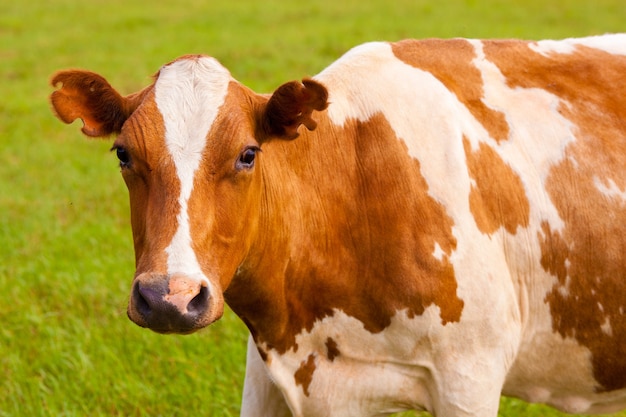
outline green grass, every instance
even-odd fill
[[[240,81],[259,91],[268,91],[285,81],[317,73],[349,48],[363,41],[412,37],[495,37],[556,38],[624,31],[626,11],[622,0],[543,0],[439,1],[431,0],[259,1],[251,0],[160,2],[153,0],[36,0],[0,2],[0,265],[0,416],[238,416],[244,368],[246,331],[231,311],[211,328],[190,336],[160,336],[135,326],[125,316],[125,307],[134,266],[126,191],[109,149],[111,142],[83,139],[77,126],[66,127],[53,119],[47,102],[49,77],[55,70],[78,66],[102,73],[125,94],[138,90],[161,65],[185,53],[208,53],[220,59]],[[561,416],[544,406],[530,406],[515,400],[503,400],[501,416]]]

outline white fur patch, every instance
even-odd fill
[[[580,45],[596,49],[602,50],[609,53],[619,55],[626,55],[626,34],[614,34],[612,35],[597,36],[582,38],[561,40],[563,41],[547,40],[539,41],[533,44],[530,44],[530,48],[536,52],[546,56],[552,53],[569,54],[574,52],[577,45]]]
[[[606,182],[601,181],[598,177],[594,177],[593,180],[594,184],[598,190],[604,195],[609,198],[615,198],[626,202],[626,191],[620,189],[617,185],[613,179],[607,179]]]
[[[332,415],[350,416],[373,415],[372,410],[392,412],[402,411],[402,407],[393,409],[399,402],[417,408],[430,402],[422,386],[429,377],[428,369],[438,372],[432,364],[432,350],[426,340],[425,330],[431,322],[438,323],[439,308],[431,305],[422,316],[410,320],[403,310],[393,318],[390,326],[381,333],[373,334],[366,330],[361,322],[339,310],[335,310],[333,316],[317,321],[310,332],[303,332],[296,337],[298,348],[281,354],[269,349],[269,370],[275,382],[281,389],[288,403],[292,406],[294,415],[309,415],[313,416]],[[310,396],[304,395],[302,386],[295,384],[294,372],[311,354],[315,354],[315,369],[309,390]],[[332,361],[327,357],[324,343],[330,338],[336,342],[339,353]],[[437,335],[442,329],[441,325],[435,324],[430,332]]]
[[[192,246],[188,210],[188,201],[192,193],[195,173],[199,167],[210,129],[226,96],[228,85],[231,79],[229,72],[214,59],[207,57],[194,57],[179,60],[162,68],[155,86],[156,104],[164,119],[166,144],[176,168],[177,175],[180,182],[180,194],[178,198],[180,210],[177,216],[178,228],[170,244],[166,249],[168,270],[168,274],[181,273],[209,282],[202,271]]]
[[[536,227],[539,231],[541,222],[547,220],[553,230],[562,230],[564,224],[556,208],[547,198],[545,191],[545,184],[553,166],[559,163],[566,157],[565,149],[576,140],[575,135],[576,129],[572,122],[561,115],[558,106],[569,106],[556,96],[545,90],[537,88],[510,88],[507,84],[507,80],[496,65],[486,59],[481,41],[472,41],[477,56],[474,63],[482,75],[484,92],[483,102],[489,107],[502,112],[509,124],[510,134],[509,139],[499,144],[493,142],[489,143],[504,161],[519,175],[525,186],[531,207],[531,217],[536,219]],[[472,144],[477,144],[476,139],[482,137],[465,132]]]
[[[304,331],[296,337],[297,349],[292,349],[281,355],[272,350],[267,351],[269,356],[268,367],[275,382],[281,389],[295,415],[326,416],[330,415],[345,416],[384,415],[410,409],[432,409],[434,403],[449,403],[482,416],[492,415],[498,404],[485,400],[484,396],[474,395],[476,389],[482,393],[495,389],[490,398],[499,398],[499,387],[491,382],[503,378],[502,350],[493,350],[491,338],[483,339],[482,333],[461,323],[441,326],[439,306],[429,306],[421,316],[409,317],[405,310],[398,311],[387,328],[379,333],[370,333],[361,322],[339,310],[334,310],[333,315],[317,321],[310,332]],[[315,369],[306,396],[302,386],[295,383],[295,370],[308,360],[310,354],[315,357]],[[333,359],[329,359],[325,343],[330,338],[335,342],[338,353]]]
[[[440,261],[442,261],[446,255],[442,248],[441,247],[438,242],[435,242],[435,248],[432,255],[433,257],[434,258]]]

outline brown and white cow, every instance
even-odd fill
[[[567,412],[605,412],[626,407],[626,34],[557,41],[410,40],[394,43],[370,43],[355,48],[314,78],[284,84],[270,96],[256,94],[236,81],[213,57],[185,56],[161,68],[152,85],[133,95],[122,97],[99,74],[64,70],[53,77],[52,105],[63,122],[82,119],[86,136],[118,135],[114,144],[130,197],[136,268],[127,315],[136,323],[162,333],[190,333],[220,318],[225,299],[251,332],[242,410],[244,416],[378,416],[406,409],[424,409],[438,416],[496,417],[501,394],[547,403]]]

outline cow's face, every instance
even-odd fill
[[[130,195],[132,224],[137,268],[128,309],[129,317],[138,324],[159,331],[187,332],[205,326],[221,316],[223,309],[222,293],[245,255],[254,231],[260,188],[256,159],[261,146],[255,135],[253,112],[246,109],[247,104],[241,86],[233,82],[226,70],[208,58],[178,60],[162,69],[150,94],[125,123],[114,145]]]
[[[75,71],[59,73],[52,81],[63,86],[51,96],[58,117],[67,122],[81,117],[85,125],[82,131],[91,137],[119,133],[114,146],[130,196],[131,218],[137,266],[127,313],[135,323],[159,332],[189,333],[203,327],[218,319],[223,311],[223,294],[249,250],[256,233],[262,188],[261,145],[269,139],[292,139],[301,123],[311,130],[316,125],[310,117],[313,110],[325,109],[327,96],[325,88],[311,80],[284,84],[269,98],[257,95],[236,82],[223,67],[212,58],[189,55],[162,67],[153,85],[139,93],[123,98],[96,74]]]

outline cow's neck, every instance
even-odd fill
[[[339,140],[347,141],[351,138],[337,137],[327,123],[321,123],[315,132],[301,132],[301,136],[293,141],[273,141],[264,145],[261,163],[263,178],[263,190],[260,207],[259,232],[249,254],[225,295],[230,306],[246,323],[252,332],[261,341],[279,350],[287,350],[293,342],[293,336],[303,328],[309,327],[319,312],[310,310],[310,305],[301,301],[316,298],[315,294],[306,294],[311,288],[311,283],[319,283],[321,292],[326,290],[325,279],[338,273],[339,263],[351,254],[330,257],[327,252],[337,250],[336,221],[345,222],[349,210],[342,199],[347,198],[345,178],[354,175],[344,152],[339,151],[348,143],[338,144]],[[324,308],[324,303],[318,299],[314,304],[320,308]],[[329,259],[335,260],[334,265]]]

